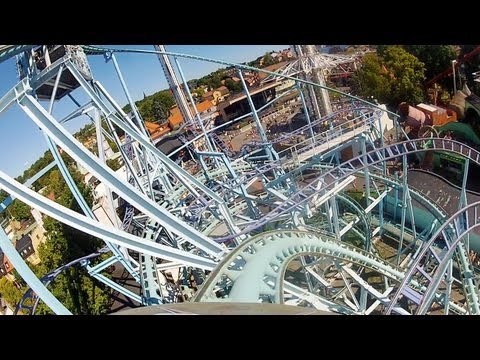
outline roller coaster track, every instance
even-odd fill
[[[21,53],[22,52],[27,51],[35,47],[35,45],[0,45],[0,63],[12,57]]]
[[[216,239],[218,242],[227,241],[241,235],[247,234],[277,219],[282,215],[296,210],[300,206],[306,203],[321,192],[332,188],[338,182],[366,168],[380,163],[407,155],[425,151],[433,151],[437,150],[455,153],[466,157],[480,166],[480,152],[468,146],[456,141],[439,138],[431,138],[426,141],[425,139],[415,139],[397,143],[380,148],[375,149],[363,155],[358,156],[346,162],[342,163],[341,167],[334,168],[323,173],[315,180],[292,195],[271,211],[257,221],[256,223],[245,228],[239,233]],[[334,179],[329,181],[329,177]]]
[[[337,195],[337,199],[344,201],[351,207],[360,218],[365,227],[365,242],[369,242],[368,237],[370,234],[370,222],[369,218],[365,216],[360,205],[348,197],[341,195]],[[21,308],[23,312],[34,313],[39,301],[39,299],[30,288],[25,294],[15,311],[16,315]],[[57,276],[63,271],[70,267],[79,263],[83,263],[86,259],[91,259],[100,255],[102,251],[81,258],[60,267],[40,280],[47,286]],[[435,212],[442,219],[446,217],[446,211],[437,209],[438,205],[431,201],[424,195],[411,188],[410,190],[417,200],[424,203],[430,210]],[[374,177],[393,186],[401,187],[401,183],[394,181],[390,178],[377,175],[371,175]],[[208,234],[212,229],[221,224],[221,220],[215,219],[208,223],[208,227],[202,229],[202,232]],[[245,211],[247,207],[245,203],[241,202],[230,210],[233,215]],[[329,303],[327,307],[333,310],[348,314],[353,313],[348,310],[333,303]],[[214,170],[211,176],[220,176],[228,171],[224,168]],[[250,167],[247,163],[235,163],[241,168]],[[34,303],[33,307],[26,304],[27,300],[33,298]],[[181,193],[178,188],[183,188],[182,184],[179,184],[176,190],[176,194]],[[201,179],[206,176],[203,174],[197,174],[197,178]],[[294,286],[291,284],[285,284],[287,290]],[[305,296],[306,299],[311,298],[311,293]],[[318,233],[318,229],[311,229]],[[313,301],[320,301],[317,297]],[[301,289],[296,289],[297,292],[302,291]],[[321,302],[326,303],[325,298]],[[47,168],[50,169],[53,163]],[[307,225],[305,228],[310,229]],[[37,174],[34,178],[38,178]],[[103,250],[107,250],[105,247]]]
[[[82,164],[88,169],[100,180],[106,183],[128,202],[145,213],[162,222],[171,231],[175,233],[183,232],[182,229],[187,231],[183,235],[179,235],[192,241],[196,242],[195,238],[200,241],[199,246],[209,253],[214,254],[224,251],[216,244],[198,231],[183,223],[178,221],[174,216],[158,207],[153,201],[121,181],[111,169],[102,164],[70,134],[58,124],[52,116],[46,112],[44,108],[30,95],[25,95],[19,101],[20,105],[33,121],[43,129],[55,143],[60,145],[77,161]],[[189,178],[189,174],[172,161],[162,154],[158,154],[159,150],[149,143],[148,143],[124,123],[118,121],[115,123],[143,145],[154,149],[154,153],[158,155],[163,160],[180,174],[185,174]],[[224,203],[221,199],[202,184],[198,184],[200,188],[205,188],[206,192],[212,195],[214,199],[218,199],[218,201]],[[12,96],[11,92],[0,100],[0,104],[5,98],[7,102]],[[14,91],[13,97],[21,96],[18,92]],[[19,83],[20,88],[25,84]]]
[[[367,154],[367,161],[370,162],[373,158],[384,159],[379,161],[386,161],[406,154],[413,153],[417,151],[424,151],[429,150],[424,148],[420,149],[418,145],[422,145],[422,140],[420,139],[412,143],[412,149],[406,151],[405,144],[410,144],[410,141],[402,143],[403,145],[396,144],[383,148],[379,148]],[[245,183],[256,177],[268,174],[274,167],[279,166],[277,162],[270,162],[258,168],[253,172],[245,172],[237,178],[220,184],[212,189],[218,193],[222,187],[227,190],[240,183]],[[453,151],[468,157],[473,154],[477,154],[474,161],[478,162],[478,152],[474,149],[459,143],[454,144],[450,143],[446,144],[448,140],[442,139],[438,139],[430,150],[438,150]],[[337,168],[321,175],[322,180],[329,175],[334,179],[333,172],[337,171],[341,173],[348,174],[352,174],[352,163],[358,161],[358,165],[362,165],[354,172],[359,172],[366,167],[374,164],[363,164],[364,155],[361,155],[343,164]],[[336,180],[341,180],[345,177],[343,176]],[[287,202],[293,201],[290,197]],[[281,214],[285,214],[284,210]]]
[[[262,165],[257,167],[251,171],[241,173],[237,178],[226,181],[212,188],[213,191],[218,192],[223,188],[228,189],[239,185],[240,184],[245,184],[255,177],[260,177],[261,175],[265,175],[269,173],[274,169],[280,166],[285,166],[289,159],[282,159],[277,161],[269,161]],[[316,138],[318,137],[319,142],[314,142],[299,150],[300,152],[304,152],[328,142],[336,138],[337,135],[341,135],[343,123],[342,125],[318,134]],[[372,124],[377,120],[374,115],[372,118],[363,118],[355,127],[364,127]],[[374,110],[366,107],[364,108],[368,110]],[[290,150],[286,149],[283,152]],[[286,136],[288,139],[290,136]],[[257,144],[263,144],[262,142]],[[322,118],[322,120],[326,118]],[[312,122],[312,126],[314,126]]]
[[[391,313],[394,309],[395,304],[401,296],[409,291],[408,287],[414,278],[416,279],[421,278],[429,284],[424,295],[419,298],[417,314],[425,314],[435,297],[435,293],[438,288],[448,266],[455,251],[460,250],[459,256],[465,256],[464,252],[459,248],[462,244],[462,240],[471,232],[475,229],[480,227],[480,202],[476,202],[465,207],[453,214],[435,233],[428,242],[425,242],[420,252],[408,269],[405,275],[393,297],[391,303],[387,309],[387,314]],[[478,294],[474,281],[474,270],[469,261],[469,266],[462,269],[462,279],[464,279],[464,286],[466,291],[467,303],[469,307],[469,313],[474,314],[480,314],[480,307]],[[423,266],[431,257],[438,262],[438,267],[435,273],[432,277],[426,275]],[[435,252],[434,243],[440,243],[446,247],[447,251],[439,254]],[[468,219],[474,219],[472,224]]]
[[[209,276],[196,295],[194,301],[199,302],[237,302],[256,303],[260,302],[283,303],[284,279],[286,268],[290,261],[301,255],[322,255],[373,270],[397,283],[401,281],[405,275],[404,271],[370,253],[338,241],[331,236],[301,231],[273,231],[260,234],[245,241],[224,258],[217,267]],[[388,305],[391,301],[369,285],[363,284],[369,293],[384,305]],[[216,287],[221,282],[230,290],[227,295],[219,298],[215,292]],[[393,307],[398,313],[407,314],[409,313],[401,307]],[[333,311],[339,311],[339,309],[328,306]],[[454,307],[459,308],[459,304],[451,303]],[[418,291],[421,287],[415,284]]]
[[[376,175],[376,164],[418,152],[436,150],[449,151],[466,156],[478,164],[480,156],[474,149],[454,141],[434,138],[409,141],[388,146],[368,152],[321,174],[317,179],[300,190],[288,195],[288,189],[277,191],[273,182],[265,187],[267,191],[256,199],[259,204],[272,205],[271,193],[280,198],[275,200],[276,208],[258,220],[248,218],[244,213],[247,209],[246,202],[249,198],[245,192],[241,194],[236,188],[250,184],[261,176],[267,185],[274,170],[292,163],[292,158],[267,162],[254,168],[242,161],[233,165],[233,170],[245,172],[240,177],[225,168],[209,167],[193,176],[155,148],[119,109],[98,81],[86,82],[69,58],[61,60],[90,98],[92,103],[112,125],[121,129],[153,160],[152,164],[162,163],[172,177],[172,189],[165,190],[161,203],[149,198],[139,189],[115,177],[114,173],[94,157],[49,115],[36,101],[26,78],[0,100],[0,112],[16,102],[25,112],[53,141],[127,202],[142,212],[136,219],[147,224],[158,224],[173,235],[168,246],[144,240],[121,229],[101,224],[94,220],[65,208],[39,195],[0,171],[0,187],[30,206],[68,225],[109,242],[138,252],[146,256],[162,258],[178,265],[214,271],[202,288],[197,298],[218,298],[213,294],[215,284],[228,278],[232,285],[228,297],[256,303],[260,299],[277,302],[283,301],[283,291],[292,292],[309,301],[339,312],[340,307],[311,293],[305,293],[293,284],[283,283],[287,263],[297,255],[314,254],[330,257],[341,269],[342,277],[348,275],[375,299],[376,307],[380,304],[400,313],[408,313],[396,304],[391,304],[388,296],[394,288],[385,282],[385,293],[380,293],[360,278],[360,273],[340,264],[345,262],[353,266],[372,270],[398,284],[405,275],[403,271],[370,253],[336,241],[332,234],[294,230],[284,230],[259,234],[252,238],[242,237],[243,242],[231,252],[223,245],[216,243],[234,240],[243,235],[252,235],[264,225],[288,218],[299,218],[295,214],[317,204],[319,195],[337,196],[340,201],[342,195],[327,190],[366,168],[371,168],[372,176]],[[177,61],[177,57],[233,65],[236,69],[269,72],[243,65],[189,55],[155,51],[97,48],[85,45],[87,52],[99,54],[110,52],[126,52],[170,55]],[[379,119],[380,111],[393,114],[375,105],[339,91],[304,80],[275,74],[280,77],[332,91],[363,103],[357,107],[367,109],[360,122],[369,125]],[[425,308],[430,298],[441,301],[432,280],[428,289],[416,280],[422,277],[415,273],[401,294],[424,294]],[[479,301],[472,294],[472,285],[468,266],[463,266],[469,313],[476,313]],[[218,225],[230,224],[234,215],[242,223],[240,231],[234,232],[231,227],[221,234],[231,233],[219,239],[211,239]],[[183,221],[185,210],[192,210],[198,215],[205,209],[211,209],[193,226]],[[352,201],[349,208],[360,213],[354,220],[370,228],[370,219]],[[283,138],[284,140],[327,119],[323,117]],[[53,273],[58,274],[67,267],[87,261],[93,254],[61,267]],[[130,224],[135,217],[132,210],[124,217],[124,225]],[[338,133],[330,131],[329,136],[320,139],[324,144],[333,138],[338,139]],[[192,245],[188,251],[173,247],[185,241]],[[459,244],[457,253],[463,261],[466,257],[465,247]],[[463,310],[448,298],[447,305],[459,312]],[[297,155],[309,150],[307,146],[294,151]],[[453,254],[448,259],[442,258],[438,264],[449,264]],[[352,216],[347,212],[347,221],[352,229]],[[453,235],[449,233],[447,241],[454,241]],[[53,64],[47,71],[52,72],[57,65]],[[126,160],[132,160],[127,147],[127,153]],[[344,307],[343,312],[353,313]],[[151,271],[160,270],[155,265]],[[339,113],[354,109],[342,109]],[[235,177],[228,181],[229,174]],[[215,182],[220,184],[211,188]],[[344,224],[344,219],[337,218]]]

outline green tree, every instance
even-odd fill
[[[22,290],[18,289],[13,282],[6,278],[7,277],[2,277],[0,280],[0,296],[4,298],[6,302],[11,306],[9,307],[15,308],[17,304],[21,299],[23,295],[23,294]]]
[[[37,271],[39,277],[49,273],[64,264],[95,251],[103,244],[99,240],[74,228],[65,225],[47,216],[44,221],[44,225],[47,232],[47,241],[39,246],[38,252],[41,262]],[[77,266],[64,271],[49,287],[52,292],[73,314],[98,314],[105,313],[111,304],[109,288],[89,277],[85,269]],[[80,208],[59,172],[55,169],[49,176],[48,191],[54,191],[57,202],[75,211],[80,212]],[[91,207],[93,200],[91,190],[83,184],[81,174],[72,167],[69,170],[81,193]],[[37,314],[49,314],[52,312],[42,303],[37,310]]]
[[[3,202],[9,195],[8,193],[1,189],[0,190],[0,202]]]
[[[358,94],[364,97],[373,97],[382,103],[388,103],[392,97],[390,93],[391,89],[390,78],[382,66],[380,58],[377,54],[372,53],[364,56],[362,65],[355,73],[353,77],[353,87]]]
[[[161,123],[165,122],[169,117],[170,115],[170,107],[167,107],[162,99],[156,98],[158,99],[153,100],[152,105],[151,112],[152,110],[153,121],[156,123],[160,122]]]
[[[198,87],[193,90],[192,91],[192,96],[201,99],[203,95],[204,93],[205,95],[205,85],[203,85]]]
[[[139,101],[135,103],[137,107],[140,114],[144,120],[155,122],[166,120],[170,114],[170,110],[175,103],[173,95],[169,90],[162,90]]]
[[[130,104],[129,103],[125,105],[122,109],[127,115],[132,109]]]
[[[267,52],[264,56],[263,59],[263,65],[264,67],[269,66],[275,63],[275,61],[271,55],[271,54]]]
[[[425,76],[427,81],[433,78],[437,75],[451,68],[451,61],[457,58],[457,53],[455,49],[452,45],[406,45],[402,47],[425,64]],[[446,81],[441,85],[445,85],[448,87],[452,88],[452,82],[447,78]]]
[[[237,82],[234,81],[230,79],[228,79],[225,81],[225,85],[229,90],[229,92],[233,94],[241,92],[243,89],[242,85],[239,81]]]
[[[400,103],[404,101],[415,104],[423,101],[425,96],[423,88],[423,83],[425,79],[425,68],[423,63],[414,56],[410,54],[400,47],[396,46],[390,46],[385,51],[383,57],[386,67],[392,76],[391,77],[391,97],[393,105],[397,106]]]
[[[8,197],[8,193],[7,192],[0,189],[0,203],[1,203]],[[7,215],[5,214],[8,214],[4,211],[5,212],[0,213],[0,220],[4,219]]]
[[[225,69],[220,69],[207,75],[198,80],[197,84],[199,85],[197,86],[205,86],[209,89],[207,90],[214,89],[215,89],[221,86],[222,86],[222,80],[228,78],[228,74]]]
[[[9,208],[9,212],[12,217],[19,221],[28,220],[32,219],[31,211],[30,207],[19,200],[15,199],[12,203]]]
[[[368,97],[372,96],[380,102],[396,107],[400,103],[404,101],[411,103],[416,104],[424,100],[423,82],[425,79],[424,71],[425,72],[424,64],[414,56],[398,46],[385,46],[382,50],[381,54],[367,54],[362,65],[355,73],[353,79],[354,88],[361,96]]]
[[[8,193],[0,189],[0,203],[2,203],[9,195]],[[4,211],[0,213],[0,220],[2,220],[7,217],[7,212]]]
[[[122,165],[120,163],[117,159],[108,159],[106,162],[107,166],[108,166],[114,171],[115,171],[121,168]]]
[[[10,273],[15,277],[15,279],[19,285],[24,286],[26,286],[26,284],[22,277],[19,274],[16,269],[12,269],[14,270]]]

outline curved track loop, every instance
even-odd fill
[[[417,314],[425,314],[428,310],[435,299],[435,294],[445,273],[447,266],[451,260],[454,253],[458,248],[464,238],[473,230],[480,227],[480,202],[476,202],[465,207],[458,211],[447,220],[423,246],[419,254],[409,266],[408,270],[395,293],[387,310],[387,315],[394,311],[394,307],[401,295],[405,293],[408,286],[415,276],[416,281],[420,279],[429,283],[425,294],[421,297],[421,301],[417,310]],[[462,277],[468,282],[464,285],[467,297],[467,302],[470,314],[479,314],[479,298],[473,282],[474,278],[474,271],[470,263],[469,269],[463,269]],[[426,277],[423,266],[429,258],[435,258],[439,266],[432,277]],[[439,250],[439,246],[443,245],[447,251],[439,254],[433,253],[435,250],[434,243]]]
[[[318,193],[333,187],[335,183],[366,168],[381,162],[421,151],[434,150],[448,151],[460,154],[479,164],[480,154],[475,150],[455,141],[435,138],[407,141],[371,151],[322,174],[312,183],[292,195],[253,225],[245,225],[242,231],[213,241],[205,234],[218,219],[210,222],[204,229],[191,227],[174,215],[174,211],[185,205],[181,200],[184,186],[180,185],[167,195],[170,202],[168,210],[117,179],[116,175],[94,157],[37,104],[30,93],[31,89],[25,88],[23,97],[14,97],[27,114],[76,160],[84,165],[125,199],[149,217],[165,222],[168,229],[187,240],[196,239],[194,245],[203,250],[201,254],[209,253],[212,259],[151,242],[146,243],[137,237],[115,228],[106,226],[63,207],[33,192],[0,171],[0,188],[4,189],[27,204],[60,221],[97,237],[142,253],[167,259],[179,264],[210,270],[214,269],[217,264],[212,258],[225,259],[210,276],[196,297],[200,301],[209,298],[219,302],[213,292],[214,285],[224,278],[229,278],[232,286],[227,301],[235,298],[244,301],[257,302],[264,296],[275,302],[283,302],[283,278],[288,262],[297,256],[305,254],[318,254],[374,270],[394,282],[400,282],[405,276],[402,270],[369,253],[337,241],[329,234],[291,230],[267,232],[246,240],[230,253],[214,241],[227,241],[250,232],[279,219],[281,215],[297,211],[299,206],[316,197]],[[221,206],[227,206],[217,192],[223,188],[234,194],[233,187],[269,173],[274,167],[295,165],[291,159],[266,163],[248,172],[247,176],[238,176],[234,179],[225,181],[214,190],[209,189],[203,182],[179,168],[145,139],[129,124],[111,114],[95,91],[101,88],[99,83],[93,87],[85,81],[72,64],[67,61],[66,65],[91,97],[96,105],[118,126],[153,154],[157,160],[168,165],[174,174],[175,169],[213,200],[197,197],[204,204],[215,200]],[[398,116],[376,105],[353,96],[312,82],[259,69],[244,65],[190,55],[146,50],[110,49],[85,46],[91,53],[124,52],[161,54],[222,64],[231,65],[240,70],[255,70],[344,95],[348,98],[361,101],[361,106],[375,114],[386,113]],[[464,224],[461,217],[453,226],[462,227],[446,234],[449,227],[445,227],[445,238],[453,244],[459,244],[464,235],[461,230],[473,227]],[[435,273],[421,304],[426,308],[431,298],[437,296],[435,284],[439,282],[444,272]],[[468,305],[478,304],[478,299],[471,295],[470,271],[466,269]],[[439,259],[439,266],[442,270],[450,263],[455,246],[451,245],[445,257]],[[419,285],[416,278],[410,277],[407,283],[418,292],[424,293],[426,288]],[[236,203],[231,211],[243,212],[245,203]],[[393,302],[388,309],[402,313],[406,313]],[[386,306],[390,301],[386,295],[377,300]],[[434,252],[433,242],[423,250]],[[372,121],[370,114],[361,114],[365,120]],[[295,153],[301,154],[306,148],[302,148]],[[314,124],[327,119],[314,120]],[[368,218],[363,221],[368,228]],[[58,271],[72,264],[65,264]],[[338,113],[354,109],[342,109]],[[401,285],[396,295],[401,294]],[[302,128],[313,127],[313,123]],[[294,285],[285,283],[286,287]]]
[[[402,142],[375,149],[364,155],[358,156],[346,162],[342,163],[341,167],[336,167],[321,174],[317,179],[290,196],[290,197],[260,219],[254,224],[245,228],[239,233],[216,239],[215,240],[219,242],[224,242],[251,232],[277,219],[283,214],[294,211],[299,205],[303,205],[321,192],[334,187],[337,182],[343,180],[349,176],[379,163],[401,157],[401,156],[426,151],[440,150],[461,155],[480,165],[480,152],[466,145],[456,141],[439,138],[432,138],[427,140],[423,139],[416,139]],[[334,180],[327,180],[332,177]]]
[[[398,283],[404,276],[404,272],[400,269],[370,253],[338,241],[330,236],[316,233],[300,231],[274,231],[263,233],[249,239],[241,244],[225,257],[217,267],[209,276],[197,294],[194,301],[199,302],[212,302],[216,301],[229,302],[245,302],[256,303],[267,297],[272,303],[283,303],[284,279],[285,271],[289,262],[294,258],[300,255],[321,255],[356,264],[375,271]],[[231,289],[227,298],[219,299],[214,292],[215,285],[226,280],[230,283]]]
[[[21,53],[21,52],[28,51],[36,46],[34,45],[0,45],[0,63],[12,57]]]

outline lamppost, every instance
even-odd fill
[[[452,67],[453,77],[454,93],[454,97],[457,91],[456,88],[456,80],[455,69],[455,65],[457,62],[457,60],[452,60]]]

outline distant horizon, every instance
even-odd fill
[[[40,158],[48,148],[43,135],[40,130],[20,108],[16,103],[0,116],[0,142],[10,151],[0,154],[0,162],[3,171],[14,177],[20,176]],[[134,102],[142,100],[144,95],[149,96],[155,93],[169,88],[157,57],[153,55],[118,53],[116,57],[128,88]],[[268,52],[286,49],[290,45],[178,45],[166,45],[167,51],[189,54],[230,61],[236,63],[244,63],[252,61]],[[114,99],[123,107],[128,104],[113,66],[111,62],[105,63],[103,56],[88,56],[89,64],[95,79],[100,81]],[[179,59],[187,81],[198,79],[226,66],[219,64],[187,59]],[[15,59],[11,58],[0,64],[0,98],[18,82],[17,74],[15,70]],[[77,107],[71,101],[65,98],[55,103],[53,114],[58,120],[67,115]],[[85,115],[65,124],[65,128],[73,134],[90,122]],[[100,45],[105,47],[118,48],[133,48],[153,50],[153,45]],[[83,92],[74,91],[73,94],[80,103],[84,103],[87,97]],[[46,107],[48,102],[42,101],[42,105]],[[10,157],[10,152],[16,155]]]

